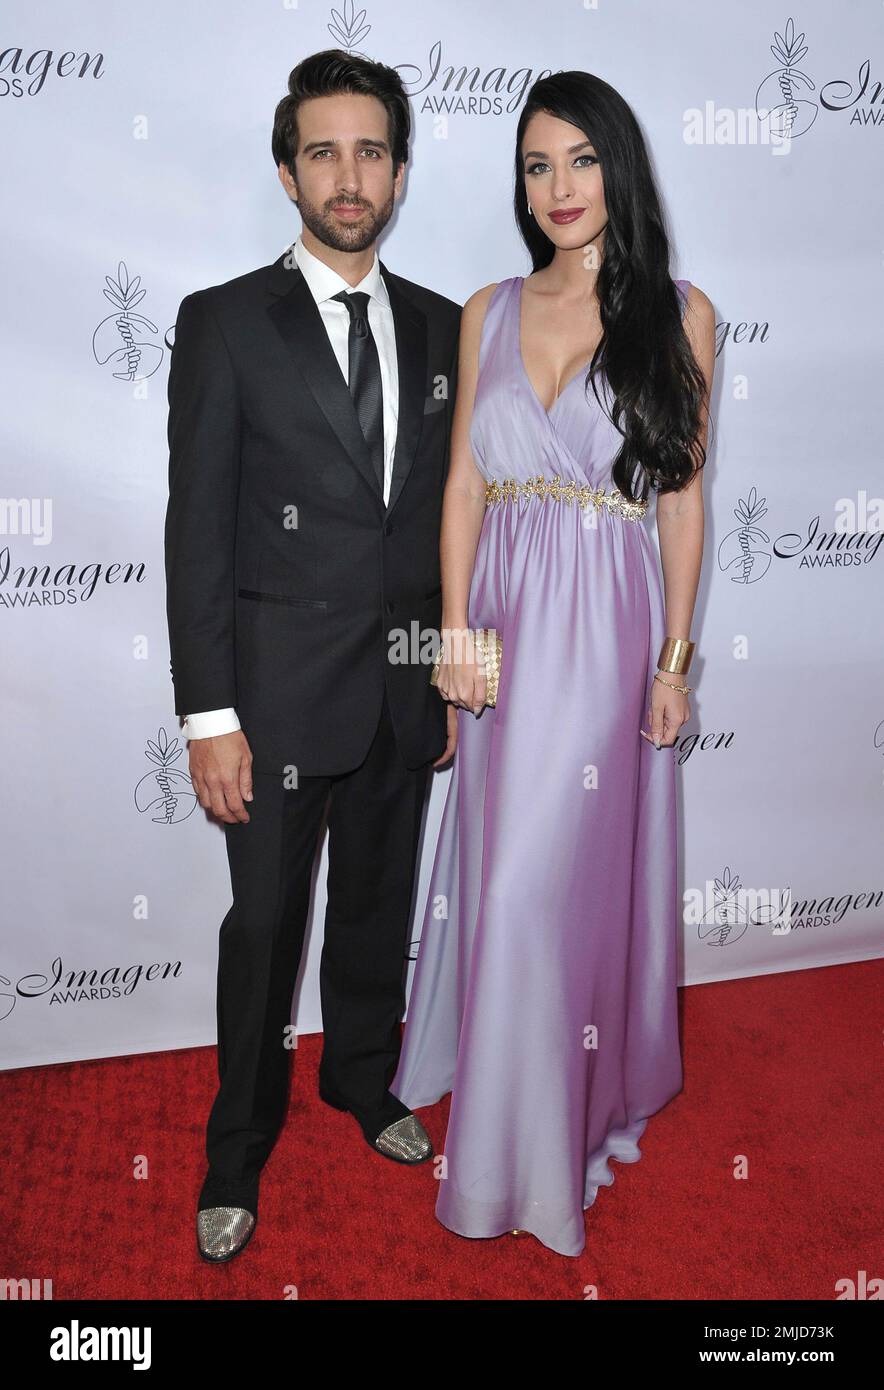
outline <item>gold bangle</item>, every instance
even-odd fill
[[[691,692],[693,688],[687,685],[681,685],[663,681],[659,675],[655,673],[654,678],[669,688],[673,689],[682,693],[687,694]]]
[[[671,674],[686,674],[689,669],[694,649],[695,643],[687,639],[666,638],[662,644],[657,664],[658,668]]]

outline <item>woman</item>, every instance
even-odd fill
[[[399,1068],[391,1088],[410,1108],[428,1105],[453,1091],[436,1212],[443,1225],[465,1236],[488,1237],[523,1229],[564,1255],[579,1255],[585,1244],[585,1210],[614,1178],[607,1161],[635,1162],[647,1119],[680,1091],[683,1079],[677,1027],[676,787],[672,744],[689,715],[686,676],[703,538],[701,480],[714,352],[714,310],[703,292],[668,277],[669,248],[643,138],[630,108],[610,86],[585,72],[564,72],[538,81],[529,92],[517,130],[515,211],[535,270],[477,291],[463,308],[457,404],[442,522],[443,650],[437,688],[458,710],[458,748],[440,831]],[[496,706],[484,705],[488,685],[471,634],[491,628],[503,639]],[[643,522],[649,492],[654,489],[666,603],[656,550]]]

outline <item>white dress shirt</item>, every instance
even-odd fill
[[[387,289],[380,271],[377,251],[370,269],[357,286],[350,286],[340,274],[308,250],[299,235],[294,244],[294,256],[317,305],[332,348],[345,381],[349,384],[349,340],[350,314],[347,306],[331,297],[342,291],[364,291],[369,295],[368,319],[378,352],[383,396],[384,461],[384,503],[389,502],[398,420],[398,369],[394,322]],[[215,736],[238,730],[241,726],[234,707],[186,715],[182,733],[188,739]]]

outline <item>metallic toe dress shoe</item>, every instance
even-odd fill
[[[239,1207],[223,1206],[204,1209],[197,1214],[198,1248],[203,1259],[213,1262],[221,1262],[231,1259],[245,1247],[255,1228],[256,1219],[251,1212]]]
[[[408,1114],[384,1129],[374,1142],[374,1147],[381,1153],[397,1161],[412,1164],[423,1162],[432,1157],[433,1151],[432,1143],[426,1131],[420,1122],[413,1114]]]

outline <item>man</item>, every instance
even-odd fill
[[[367,1143],[394,1162],[423,1163],[433,1154],[421,1122],[387,1089],[398,1063],[408,928],[420,824],[429,770],[453,755],[457,712],[430,686],[427,652],[402,660],[396,634],[438,630],[441,620],[439,537],[460,323],[459,305],[387,271],[374,246],[402,190],[410,124],[408,102],[396,71],[334,49],[312,56],[295,67],[275,115],[272,148],[281,183],[302,214],[302,236],[272,265],[185,297],[180,306],[169,378],[169,500],[165,531],[168,622],[176,711],[186,717],[191,776],[201,804],[224,821],[233,903],[220,928],[217,1005],[219,1088],[207,1125],[208,1169],[198,1203],[197,1236],[203,1258],[223,1262],[241,1251],[256,1227],[259,1177],[288,1108],[291,998],[300,961],[319,829],[330,795],[328,901],[320,974],[324,1038],[319,1080],[321,1098],[356,1117]]]

